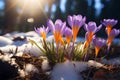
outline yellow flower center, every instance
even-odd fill
[[[95,46],[95,56],[97,56],[101,47],[97,46]]]
[[[71,36],[66,36],[66,41],[68,45],[70,44]]]
[[[89,32],[87,37],[88,37],[84,44],[85,47],[83,48],[88,48],[88,47],[92,40],[92,38],[94,34],[93,32]]]
[[[111,25],[108,25],[106,29],[107,29],[107,34],[109,37],[112,27]]]
[[[73,25],[72,29],[73,35],[73,41],[75,41],[80,27],[76,26],[78,27],[74,27]]]
[[[107,44],[108,46],[111,45],[112,42],[114,38],[115,37],[112,36],[108,37]]]
[[[44,40],[46,40],[46,33],[44,32],[42,32],[40,33]]]
[[[61,35],[60,32],[55,32],[53,33],[56,43],[56,45],[58,45],[60,38]]]

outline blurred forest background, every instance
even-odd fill
[[[46,25],[47,19],[51,19],[54,21],[59,18],[60,19],[63,21],[66,21],[68,15],[80,14],[87,17],[87,21],[85,22],[94,21],[99,25],[103,19],[107,19],[108,18],[112,19],[113,18],[118,20],[119,21],[117,25],[114,27],[119,28],[120,26],[120,0],[0,0],[0,34],[3,34],[9,32],[17,31],[21,32],[25,32],[29,31],[34,30],[34,27],[39,27],[42,25]],[[105,36],[106,35],[104,30],[105,26],[101,31],[99,31],[98,35],[103,36]],[[82,29],[79,34],[80,36],[84,36],[85,31]]]

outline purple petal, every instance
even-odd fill
[[[80,21],[78,20],[74,20],[73,23],[74,27],[80,27]]]
[[[83,19],[83,23],[85,24],[86,18],[85,16]]]
[[[35,26],[34,28],[35,32],[37,32],[37,28]]]
[[[86,19],[86,18],[85,16],[82,20],[82,22],[81,20],[79,25],[81,28],[83,24],[84,26]]]
[[[87,29],[88,25],[86,23],[84,26],[85,31],[87,31]]]
[[[80,21],[78,22],[82,21],[82,17],[83,16],[79,15],[74,16],[76,17],[76,20]]]
[[[61,26],[62,25],[62,21],[59,19],[58,18],[55,22],[55,26]]]
[[[68,16],[68,20],[67,18],[68,22],[68,23],[72,28],[73,24],[72,16]]]
[[[113,19],[104,19],[102,23],[103,25],[107,27],[109,25],[112,27],[117,24],[118,21]]]
[[[103,38],[98,38],[94,37],[93,40],[94,47],[95,46],[101,47],[104,46],[106,44],[106,40],[102,39]]]
[[[113,19],[112,18],[110,22],[112,26],[116,25],[118,21]]]
[[[88,38],[88,32],[86,32],[85,36],[85,40],[88,40],[89,36]]]
[[[62,25],[61,31],[61,35],[63,35],[64,32],[66,27],[66,23],[65,21]]]
[[[99,31],[102,27],[102,24],[98,26],[95,32],[95,33]]]
[[[47,25],[52,32],[56,31],[55,30],[54,25],[52,21],[53,20],[48,19],[47,24]]]
[[[72,30],[70,28],[66,27],[65,30],[64,35],[67,36],[72,36]]]
[[[119,35],[120,34],[120,30],[114,29],[112,29],[110,33],[110,36],[115,37]]]
[[[55,31],[60,31],[62,27],[63,24],[61,20],[59,19],[58,18],[55,22]]]
[[[96,45],[97,41],[97,38],[95,36],[93,39],[93,45],[96,46],[97,44]]]
[[[40,28],[38,28],[34,27],[36,33],[37,31],[38,35],[40,32]]]
[[[88,23],[88,27],[86,28],[88,32],[95,32],[97,28],[96,23],[91,21],[91,22]]]
[[[68,16],[68,24],[72,27],[82,27],[83,24],[84,26],[86,19],[86,17],[82,18],[82,16],[80,15],[75,15],[71,16]]]
[[[50,31],[49,27],[47,27],[46,30],[46,34]]]

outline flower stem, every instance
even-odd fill
[[[97,55],[95,55],[95,59],[93,60],[97,61]]]
[[[107,50],[107,55],[110,51],[110,45],[108,45]]]
[[[88,52],[88,48],[86,48],[86,53],[84,57],[84,61],[88,60],[87,59]]]
[[[74,48],[74,41],[71,48],[71,49],[68,55],[69,55],[69,59],[72,60]]]

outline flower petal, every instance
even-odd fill
[[[102,24],[100,24],[97,28],[95,32],[95,33],[99,31],[102,27]]]
[[[106,44],[106,40],[102,39],[103,38],[98,38],[94,37],[93,40],[94,47],[95,46],[101,47],[104,46]]]
[[[91,21],[91,22],[88,23],[87,31],[90,32],[95,32],[97,27],[96,28],[96,23]]]
[[[61,31],[63,23],[62,22],[60,19],[57,19],[55,22],[55,31]]]
[[[53,20],[48,19],[47,24],[47,25],[52,32],[56,31],[55,30],[54,25],[52,21]]]
[[[84,26],[85,31],[87,31],[87,29],[88,25],[86,23]]]
[[[102,23],[103,25],[107,27],[107,26],[111,26],[112,27],[117,24],[118,21],[114,19],[104,19]]]
[[[73,27],[73,23],[72,16],[68,16],[68,17],[67,21],[68,19],[68,24],[72,27]]]
[[[61,31],[61,35],[63,35],[65,31],[66,26],[66,22],[65,21],[62,25]]]
[[[110,33],[110,37],[111,36],[115,37],[119,35],[120,31],[120,30],[114,29],[112,29]]]

